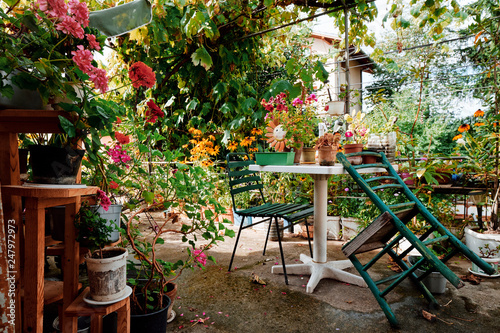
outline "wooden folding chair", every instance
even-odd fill
[[[391,325],[398,326],[398,321],[384,297],[407,277],[411,279],[429,302],[433,305],[439,306],[436,300],[421,281],[431,273],[431,269],[419,277],[413,272],[424,265],[430,265],[444,276],[451,284],[457,288],[464,286],[463,282],[444,264],[455,255],[460,253],[469,259],[489,274],[494,274],[495,270],[488,264],[471,251],[436,219],[406,185],[391,165],[384,153],[364,152],[362,153],[346,154],[338,153],[337,158],[354,180],[380,211],[380,215],[353,239],[342,247],[342,251],[349,258],[364,280],[380,305]],[[385,254],[389,255],[403,271],[378,281],[373,280],[368,271],[376,262],[382,258]],[[424,235],[417,237],[406,225],[411,219],[419,213],[426,221],[428,228]],[[376,191],[396,189],[404,196],[406,201],[398,204],[385,204]],[[450,250],[440,261],[428,246],[439,243],[445,241],[452,246]],[[377,163],[371,164],[351,165],[346,157],[368,155],[377,157]],[[421,257],[416,264],[410,267],[402,260],[413,248],[420,253]],[[370,174],[363,174],[366,178],[356,171],[363,168],[384,168],[387,173],[381,176]],[[382,249],[365,264],[361,263],[357,256],[375,249]],[[411,245],[408,249],[399,254],[393,249],[405,238]],[[432,239],[427,239],[431,232],[438,236]],[[378,287],[387,284],[383,290]]]

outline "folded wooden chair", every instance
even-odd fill
[[[314,214],[314,207],[309,205],[286,203],[271,203],[266,200],[262,190],[264,186],[258,172],[249,170],[248,166],[255,163],[247,153],[230,153],[226,156],[227,164],[227,174],[229,182],[229,186],[233,204],[233,212],[243,216],[236,239],[228,270],[231,271],[232,265],[242,230],[264,222],[269,222],[267,234],[263,252],[264,256],[266,249],[272,222],[274,221],[276,228],[285,279],[285,283],[288,284],[280,232],[288,227],[293,229],[293,225],[303,221],[308,225],[306,218]],[[235,203],[237,197],[250,192],[251,196],[251,207],[244,209],[238,209]],[[244,226],[244,220],[249,217],[263,217],[264,219],[255,223]],[[278,219],[282,218],[289,223],[279,227]],[[309,246],[312,258],[312,249],[308,229],[307,231]]]
[[[349,258],[372,292],[392,326],[398,326],[398,321],[384,297],[408,276],[432,305],[439,306],[436,300],[421,281],[431,273],[431,269],[419,277],[414,273],[417,268],[430,264],[435,270],[440,272],[451,284],[457,288],[464,286],[463,282],[444,264],[455,255],[461,253],[489,274],[495,273],[494,269],[470,250],[438,221],[416,197],[399,176],[383,153],[364,152],[362,153],[346,154],[338,153],[337,158],[359,186],[367,195],[380,211],[380,215],[353,239],[342,247],[342,251]],[[382,258],[385,254],[389,255],[403,271],[378,281],[373,280],[368,271],[376,262]],[[418,212],[426,220],[429,228],[424,235],[417,237],[406,225]],[[406,201],[398,204],[386,204],[377,193],[378,190],[397,189]],[[451,249],[441,260],[432,252],[429,246],[446,240]],[[371,164],[351,165],[346,157],[368,155],[377,157],[377,163]],[[414,265],[410,267],[403,260],[412,249],[416,249],[421,255],[421,259]],[[387,174],[380,176],[373,174],[363,174],[364,178],[356,171],[363,168],[382,168],[386,170]],[[362,264],[356,255],[370,251],[375,249],[381,249],[367,262]],[[404,238],[412,245],[400,254],[394,249]],[[434,239],[427,239],[431,233],[438,234]],[[382,285],[387,285],[384,289]]]

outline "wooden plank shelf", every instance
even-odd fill
[[[69,115],[66,111],[46,110],[32,110],[9,109],[0,110],[0,132],[17,133],[61,133],[62,131],[60,124],[59,115],[60,115],[68,119]]]

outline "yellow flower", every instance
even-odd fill
[[[249,146],[251,145],[253,141],[251,137],[245,137],[240,143],[240,145],[244,147]]]
[[[459,134],[455,136],[455,138],[454,136],[452,140],[456,141],[457,140],[463,137],[462,134]]]
[[[470,129],[470,125],[466,124],[462,124],[458,129],[458,131],[462,133],[469,130]]]
[[[478,122],[480,123],[475,123],[474,126],[482,126],[486,124],[483,122]]]
[[[479,109],[474,113],[474,117],[480,117],[484,116],[484,111],[483,111],[480,109]]]
[[[260,129],[254,128],[251,130],[251,134],[254,135],[262,135],[263,133],[264,132]]]
[[[237,149],[238,145],[236,142],[232,141],[230,141],[227,146],[227,148],[231,151],[235,151]]]

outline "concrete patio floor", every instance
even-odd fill
[[[308,276],[288,275],[289,285],[285,285],[284,276],[271,274],[271,267],[280,263],[278,242],[269,242],[266,255],[262,255],[266,231],[262,225],[243,231],[231,273],[227,272],[235,238],[228,238],[209,249],[207,253],[217,259],[216,263],[209,262],[205,270],[185,270],[176,281],[178,285],[178,293],[174,303],[175,318],[168,325],[168,332],[284,332],[454,332],[500,332],[500,278],[483,278],[478,286],[465,281],[465,287],[458,290],[448,283],[445,294],[435,295],[442,308],[429,310],[428,304],[409,281],[404,282],[388,295],[388,300],[401,325],[399,329],[391,328],[386,318],[369,289],[355,286],[329,279],[321,280],[312,294],[305,293]],[[158,255],[161,259],[173,261],[186,258],[186,244],[181,242],[181,236],[176,234],[165,237],[165,243],[159,247]],[[284,247],[286,264],[299,263],[300,253],[309,254],[307,240],[285,232]],[[449,262],[449,267],[459,276],[467,274],[471,263],[458,256]],[[342,260],[346,259],[341,251],[342,241],[328,241],[328,260]],[[373,271],[383,277],[389,274],[387,260],[381,260],[374,267]],[[45,320],[48,326],[57,314],[57,310],[46,307]],[[422,310],[426,310],[437,316],[437,320],[431,323],[422,317]],[[266,282],[265,286],[252,282],[252,272]],[[237,227],[230,225],[233,230],[237,231]],[[347,270],[357,274],[352,268]],[[110,328],[105,333],[113,333]]]
[[[483,278],[479,286],[466,282],[464,287],[458,290],[447,282],[446,293],[436,296],[439,303],[443,306],[438,309],[429,309],[427,301],[417,291],[409,281],[404,282],[388,295],[388,300],[401,325],[401,329],[392,329],[375,299],[368,288],[363,288],[328,279],[322,280],[311,295],[305,292],[308,276],[289,276],[289,285],[285,285],[284,276],[271,274],[271,267],[280,262],[278,242],[270,242],[265,256],[262,255],[266,231],[261,227],[243,230],[231,274],[227,270],[235,239],[228,239],[209,249],[207,253],[218,259],[216,264],[210,263],[205,271],[185,271],[178,279],[178,296],[174,304],[176,318],[169,324],[168,331],[181,332],[203,332],[209,330],[216,332],[338,332],[440,332],[500,332],[500,278]],[[301,253],[308,253],[307,240],[285,233],[284,250],[287,264],[297,263]],[[458,276],[467,274],[471,262],[458,256],[449,262],[449,266]],[[345,259],[341,249],[342,241],[328,241],[328,260]],[[160,256],[171,259],[181,247],[173,246],[176,242],[166,242]],[[388,261],[382,260],[374,266],[374,271],[383,276],[388,274]],[[438,319],[432,323],[422,317],[422,309],[437,315]],[[264,286],[251,282],[253,272],[268,284]]]

